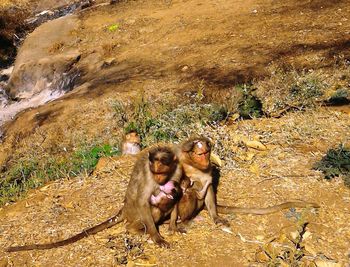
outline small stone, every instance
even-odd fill
[[[185,72],[190,68],[188,66],[184,66],[181,70],[183,71],[181,72]]]
[[[309,231],[307,231],[303,234],[302,238],[303,236],[303,240],[305,240],[311,237],[312,235],[313,234]]]
[[[259,251],[261,252],[257,252],[255,256],[257,262],[258,261],[260,263],[266,262],[270,260],[270,259],[267,254],[263,251]]]
[[[297,231],[292,232],[290,234],[291,238],[295,241],[299,236],[299,232]]]
[[[259,235],[255,237],[257,238],[256,239],[259,241],[263,241],[265,237],[263,235]]]
[[[316,266],[319,267],[340,267],[343,266],[339,263],[334,262],[325,260],[323,260],[317,259],[319,260],[315,260]]]

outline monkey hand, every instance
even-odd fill
[[[214,223],[216,224],[223,225],[229,227],[230,227],[230,223],[228,222],[229,221],[221,217],[217,216],[218,217],[214,218]]]

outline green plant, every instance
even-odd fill
[[[198,127],[203,127],[207,125],[214,124],[225,119],[227,116],[227,110],[223,105],[213,104],[208,104],[200,103],[200,101],[196,96],[195,103],[185,103],[177,105],[170,103],[152,103],[146,99],[142,92],[133,104],[133,110],[129,113],[126,106],[122,104],[114,104],[114,111],[118,114],[124,114],[124,132],[136,131],[139,135],[141,139],[141,146],[146,147],[157,142],[175,142],[192,134],[199,130]],[[122,121],[119,115],[117,115],[118,122]]]
[[[346,186],[350,187],[350,150],[346,148],[342,145],[339,145],[339,147],[335,149],[330,149],[322,159],[314,165],[314,169],[322,171],[325,176],[325,179],[329,180],[342,175],[344,176],[344,182]]]
[[[260,100],[253,94],[254,90],[250,85],[242,84],[244,85],[240,85],[236,86],[236,90],[240,91],[242,95],[242,97],[238,105],[238,111],[241,117],[244,119],[258,118],[261,117],[262,113],[262,104]]]
[[[106,144],[105,145],[99,146],[93,146],[92,148],[88,149],[83,149],[78,151],[73,155],[72,160],[73,163],[69,174],[73,176],[77,174],[78,173],[86,172],[88,173],[92,171],[98,162],[99,158],[104,157],[112,156],[115,155],[120,154],[120,150],[116,147]]]
[[[49,181],[56,180],[65,177],[73,177],[83,173],[90,173],[96,165],[100,157],[108,156],[112,156],[120,153],[118,148],[107,144],[108,145],[94,146],[83,146],[75,152],[64,156],[56,155],[56,156],[44,154],[44,156],[38,157],[40,156],[23,157],[8,167],[7,171],[3,172],[0,178],[0,206],[10,201],[13,201],[17,199],[30,189],[36,188],[44,184]]]
[[[334,105],[348,104],[350,102],[349,98],[350,98],[349,92],[347,89],[343,88],[338,88],[335,92],[330,98],[327,102]]]

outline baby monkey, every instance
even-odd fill
[[[204,200],[208,187],[212,184],[208,181],[203,188],[200,182],[192,181],[187,176],[183,176],[180,185],[175,181],[169,181],[164,185],[160,185],[158,190],[154,192],[150,199],[150,203],[152,206],[157,208],[161,211],[167,211],[170,207],[175,205],[175,207],[171,214],[171,218],[169,224],[169,230],[172,232],[178,231],[183,233],[187,231],[176,226],[177,221],[178,217],[182,223],[186,223],[192,218],[194,210],[198,209],[197,208],[197,200]],[[154,213],[157,210],[153,210]]]
[[[158,189],[151,196],[150,200],[150,204],[158,208],[162,211],[168,211],[170,207],[174,206],[179,200],[182,196],[182,191],[180,187],[178,182],[171,180],[164,185],[160,185]]]

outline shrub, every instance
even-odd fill
[[[256,83],[257,91],[257,95],[259,99],[263,99],[263,110],[266,115],[271,116],[278,117],[288,110],[293,109],[302,110],[306,108],[312,108],[321,103],[322,97],[328,85],[322,78],[321,74],[316,72],[303,70],[304,71],[288,70],[273,67],[269,70],[271,71],[271,76],[262,81]]]
[[[12,165],[8,167],[8,170],[4,172],[0,178],[0,206],[10,201],[14,201],[24,193],[30,189],[36,188],[44,184],[49,181],[55,180],[66,177],[73,177],[83,173],[90,173],[95,167],[100,157],[109,156],[120,154],[119,149],[110,145],[103,145],[99,146],[85,146],[65,157],[57,155],[47,155],[43,157],[35,157],[22,158]]]
[[[350,150],[346,148],[342,145],[339,145],[339,147],[335,149],[330,149],[322,159],[314,165],[314,169],[322,171],[324,175],[325,179],[329,180],[339,176],[343,174],[344,182],[346,186],[350,187]]]

